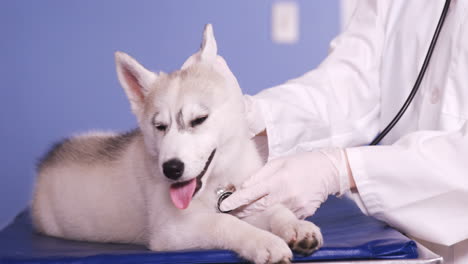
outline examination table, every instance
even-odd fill
[[[441,258],[433,254],[392,228],[374,218],[363,215],[353,202],[349,200],[330,197],[319,209],[313,217],[308,218],[321,228],[325,242],[323,247],[311,255],[305,257],[296,255],[293,262],[334,263],[357,263],[432,264],[442,263]],[[141,263],[145,264],[156,263],[241,263],[245,261],[232,252],[225,250],[193,250],[169,252],[151,252],[142,246],[122,244],[89,243],[65,240],[37,234],[33,230],[28,209],[24,210],[6,227],[0,231],[0,264],[7,263],[53,264],[64,263],[84,264],[113,263],[123,264],[132,263]]]

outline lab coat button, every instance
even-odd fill
[[[432,93],[430,100],[431,103],[434,104],[438,103],[440,99],[440,89],[437,89],[437,88],[433,90]]]

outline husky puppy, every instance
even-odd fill
[[[232,215],[219,213],[216,209],[218,199],[216,189],[239,185],[262,166],[263,160],[253,141],[249,137],[245,118],[242,93],[236,79],[221,56],[217,56],[217,47],[211,25],[207,25],[204,31],[201,49],[187,60],[179,70],[169,74],[151,72],[125,53],[119,52],[115,54],[118,78],[128,97],[133,112],[137,118],[139,127],[125,134],[101,133],[90,133],[70,138],[54,146],[39,163],[38,175],[32,207],[33,222],[39,231],[52,236],[85,241],[132,243],[142,244],[155,251],[216,248],[233,250],[246,259],[258,263],[287,263],[292,257],[291,248],[300,253],[309,254],[322,245],[322,237],[320,231],[313,223],[297,219],[290,210],[280,205],[275,206],[260,214],[240,220]]]

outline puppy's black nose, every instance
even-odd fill
[[[163,166],[163,172],[166,177],[173,180],[176,180],[182,176],[184,171],[184,163],[178,159],[173,158],[163,163],[162,168]]]

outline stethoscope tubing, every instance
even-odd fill
[[[398,112],[390,123],[385,128],[369,145],[377,145],[392,129],[401,118],[406,111],[409,106],[414,98],[419,88],[422,81],[431,58],[436,44],[443,25],[445,21],[447,15],[451,0],[446,0],[434,34],[424,61],[420,71],[418,75],[414,85],[408,97]]]

